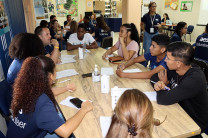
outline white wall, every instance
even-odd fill
[[[192,12],[180,12],[180,9],[181,1],[185,1],[183,0],[179,0],[179,5],[178,10],[165,9],[164,7],[165,3],[165,0],[155,0],[155,1],[157,4],[157,14],[158,12],[161,16],[162,19],[164,17],[162,17],[164,13],[167,13],[172,21],[174,22],[172,23],[177,23],[181,21],[183,21],[187,23],[189,25],[194,25],[194,29],[191,39],[192,37],[192,42],[194,42],[196,40],[197,36],[203,33],[205,29],[205,26],[197,26],[199,14],[200,4],[201,4],[201,0],[185,0],[188,1],[193,1],[193,3]],[[187,40],[191,41],[190,40],[189,35],[187,35]]]

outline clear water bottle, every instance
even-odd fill
[[[92,81],[95,82],[99,82],[100,80],[100,71],[99,73],[96,63],[95,65],[94,72],[92,74]]]

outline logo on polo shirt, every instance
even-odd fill
[[[202,38],[204,37],[200,38],[200,40],[198,41],[203,42],[208,42],[208,38]]]

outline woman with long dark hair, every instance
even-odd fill
[[[167,13],[164,13],[163,16],[163,18],[161,22],[166,23],[166,20],[170,20],[170,19]]]
[[[117,103],[114,111],[115,113],[112,117],[112,121],[108,132],[106,138],[151,138],[152,136],[153,122],[154,122],[153,117],[153,108],[152,104],[145,94],[140,91],[136,89],[131,89],[133,90],[127,90],[122,94]]]
[[[175,31],[172,37],[171,38],[171,42],[180,41],[182,41],[182,36],[187,33],[187,23],[185,22],[179,22],[176,27]]]
[[[149,12],[145,14],[142,18],[141,23],[141,28],[144,33],[144,38],[143,42],[144,54],[149,53],[149,49],[151,45],[152,41],[152,39],[155,35],[159,34],[158,31],[158,29],[161,25],[160,26],[161,22],[161,17],[160,15],[156,13],[156,8],[157,6],[155,2],[150,2],[149,7],[148,5],[149,11]]]
[[[40,56],[36,57],[30,57],[25,60],[20,71],[16,80],[15,81],[14,86],[13,99],[11,104],[12,114],[12,118],[7,131],[7,137],[13,138],[14,137],[44,137],[48,133],[52,133],[54,132],[61,137],[68,137],[78,126],[84,117],[86,113],[92,110],[92,104],[88,101],[83,103],[81,108],[73,117],[69,119],[65,122],[59,117],[57,110],[54,95],[51,89],[51,86],[56,77],[55,66],[54,62],[49,58],[45,56]]]
[[[103,58],[104,60],[110,53],[111,55],[114,51],[118,50],[118,55],[122,57],[127,61],[133,58],[137,57],[139,49],[139,44],[138,46],[139,40],[139,35],[136,27],[135,24],[131,23],[132,24],[124,24],[120,27],[119,38],[118,42],[111,48],[104,53]]]
[[[110,29],[106,23],[103,17],[98,17],[97,19],[96,17],[97,25],[95,31],[95,38],[98,45],[99,46],[101,46],[101,41],[102,43],[103,38],[107,37],[111,35],[110,30]]]

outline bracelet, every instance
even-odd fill
[[[55,46],[53,47],[59,49],[59,47],[55,47]]]

